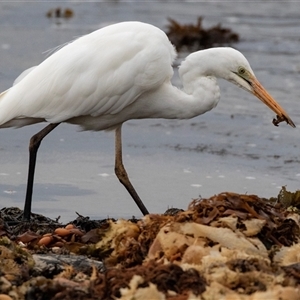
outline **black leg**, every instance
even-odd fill
[[[135,202],[143,214],[144,215],[150,214],[149,213],[147,209],[138,195],[131,183],[129,179],[126,171],[123,164],[122,159],[122,147],[121,130],[121,126],[120,126],[116,128],[115,137],[115,171],[116,175],[120,181],[124,186],[132,197]]]
[[[47,135],[59,125],[61,123],[57,123],[55,124],[50,124],[36,134],[30,139],[29,148],[29,164],[28,173],[27,188],[25,201],[24,210],[23,220],[28,221],[30,220],[31,211],[32,195],[33,191],[34,175],[36,163],[37,152],[43,138]]]

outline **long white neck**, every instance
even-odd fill
[[[156,91],[144,96],[148,99],[144,103],[148,103],[146,111],[148,115],[142,116],[148,118],[185,119],[189,119],[202,114],[212,109],[218,104],[220,97],[220,91],[214,71],[210,69],[209,64],[203,64],[199,65],[199,62],[205,61],[202,50],[189,55],[183,62],[179,68],[179,74],[182,84],[182,89],[175,88],[170,82],[166,82]]]
[[[219,101],[220,97],[220,91],[215,77],[202,77],[189,82],[182,82],[183,86],[182,90],[175,87],[170,84],[164,86],[160,89],[167,92],[163,94],[159,106],[163,106],[159,113],[157,117],[161,118],[172,119],[189,119],[202,114],[212,109],[216,106]]]

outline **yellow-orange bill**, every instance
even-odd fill
[[[273,120],[273,124],[277,126],[280,122],[285,121],[292,127],[294,128],[296,127],[292,120],[291,119],[285,111],[276,101],[265,89],[255,77],[254,77],[252,78],[251,79],[251,83],[253,90],[253,94],[258,98],[271,109],[276,113],[277,117],[277,118]]]

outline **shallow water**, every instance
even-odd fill
[[[223,191],[232,191],[242,193],[254,193],[264,197],[276,196],[281,186],[286,185],[288,190],[299,190],[300,170],[300,159],[298,154],[299,126],[295,129],[281,123],[279,127],[274,127],[271,122],[274,114],[251,95],[226,82],[220,82],[222,95],[220,103],[214,110],[194,119],[185,121],[147,120],[126,122],[123,130],[124,162],[133,183],[150,212],[162,212],[169,207],[187,207],[191,199],[200,196],[207,197]],[[212,26],[219,23],[239,33],[241,41],[233,46],[245,54],[260,81],[288,112],[296,125],[300,124],[299,92],[300,68],[300,3],[288,2],[239,3],[235,2],[167,3],[152,2],[138,3],[117,2],[65,3],[0,2],[0,90],[5,90],[24,69],[37,64],[45,58],[46,51],[107,24],[127,20],[146,21],[166,30],[167,18],[171,17],[180,22],[195,22],[198,16],[204,16],[204,26]],[[34,190],[33,210],[51,217],[62,216],[63,221],[74,219],[75,211],[95,218],[140,216],[139,210],[114,175],[114,136],[112,132],[78,132],[77,127],[62,124],[44,140],[39,152]],[[0,206],[16,206],[23,208],[26,183],[29,138],[45,125],[39,124],[19,129],[1,129],[0,134]],[[72,8],[75,14],[73,18],[58,22],[45,16],[47,11],[59,6]],[[174,84],[179,85],[178,79],[174,77]]]

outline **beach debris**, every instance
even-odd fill
[[[14,299],[39,299],[46,294],[52,299],[141,299],[198,300],[219,299],[257,300],[261,299],[280,300],[293,300],[300,299],[300,214],[297,208],[300,191],[292,193],[283,188],[277,197],[269,200],[253,195],[247,195],[225,192],[206,199],[199,198],[192,201],[186,211],[179,210],[166,214],[150,214],[139,220],[112,220],[92,221],[82,216],[66,225],[61,224],[47,232],[42,227],[47,227],[46,223],[40,223],[39,231],[34,231],[28,224],[28,230],[15,236],[2,235],[0,239],[0,259],[4,266],[0,272],[0,292]],[[13,226],[8,226],[4,231],[14,231]],[[21,231],[25,228],[17,225]]]
[[[46,13],[46,16],[49,18],[61,18],[68,19],[73,17],[74,15],[74,11],[72,9],[68,8],[62,9],[64,8],[58,7],[57,8],[51,9]]]
[[[228,28],[224,28],[219,24],[208,29],[204,29],[202,23],[203,17],[198,17],[196,24],[181,24],[174,19],[168,18],[169,23],[167,26],[167,34],[170,40],[179,52],[181,50],[195,51],[208,48],[219,46],[230,45],[239,41],[239,35]]]
[[[282,187],[277,197],[278,198],[272,198],[270,199],[272,202],[279,203],[284,207],[288,209],[289,210],[296,211],[300,210],[300,190],[293,192],[287,191],[286,187],[284,186],[282,186]]]

